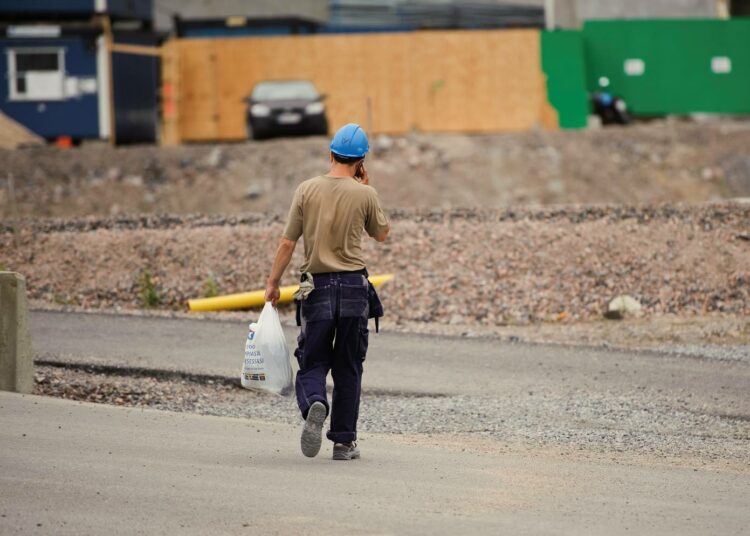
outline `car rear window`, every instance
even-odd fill
[[[305,81],[286,81],[284,82],[262,82],[256,85],[252,93],[251,98],[258,101],[275,100],[317,99],[319,95],[312,83]]]

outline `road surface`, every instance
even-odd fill
[[[505,343],[492,340],[385,333],[375,334],[371,328],[369,350],[365,365],[364,389],[374,391],[459,395],[522,395],[531,390],[585,390],[603,392],[636,388],[640,390],[690,394],[689,406],[698,410],[750,417],[750,362],[721,362],[682,357],[601,349]],[[31,314],[32,344],[35,358],[57,361],[107,364],[239,376],[246,334],[246,324],[235,321],[215,321],[95,314],[80,314],[36,311]],[[292,349],[296,334],[296,329],[285,329]]]
[[[0,533],[5,534],[293,534],[372,535],[395,534],[573,534],[682,534],[746,534],[750,516],[747,509],[750,478],[747,473],[619,460],[614,461],[493,447],[492,443],[443,441],[435,438],[370,435],[361,461],[334,462],[324,455],[309,460],[287,446],[298,442],[298,429],[264,422],[88,404],[51,398],[0,393]]]
[[[555,346],[504,344],[492,340],[428,337],[385,333],[372,337],[366,365],[361,444],[364,459],[350,463],[332,462],[328,443],[317,459],[305,459],[298,451],[299,426],[277,417],[293,412],[292,403],[266,397],[239,397],[253,406],[250,416],[236,418],[89,404],[53,398],[0,393],[0,534],[9,534],[435,534],[748,534],[750,511],[750,363]],[[34,355],[39,360],[237,375],[247,326],[237,322],[37,312],[31,314]]]

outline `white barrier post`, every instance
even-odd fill
[[[0,272],[0,390],[13,391],[23,393],[31,393],[33,389],[33,366],[28,318],[25,279],[20,274],[12,272]]]

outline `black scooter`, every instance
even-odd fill
[[[627,105],[623,99],[615,96],[605,91],[598,91],[593,93],[592,98],[594,113],[600,117],[603,125],[619,124],[624,125],[632,122],[632,116],[629,114]]]

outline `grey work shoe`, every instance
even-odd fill
[[[322,427],[327,415],[327,411],[325,405],[319,401],[314,403],[310,406],[301,437],[301,449],[303,454],[307,457],[315,457],[320,451],[322,439]]]
[[[360,452],[355,441],[350,443],[335,443],[333,449],[333,460],[345,460],[360,459]]]

